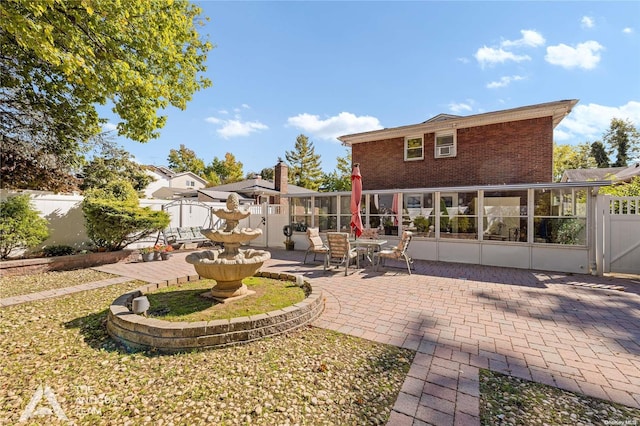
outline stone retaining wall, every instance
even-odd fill
[[[0,262],[0,277],[5,277],[21,275],[27,275],[52,271],[82,269],[108,264],[123,262],[131,262],[137,260],[139,255],[137,250],[121,250],[112,252],[99,252],[74,255],[27,259],[9,260]]]
[[[304,281],[303,287],[307,296],[303,301],[286,308],[253,316],[233,318],[229,320],[220,320],[193,322],[173,322],[150,318],[135,314],[129,310],[133,299],[147,293],[168,286],[164,283],[147,285],[137,290],[125,294],[116,299],[109,308],[107,320],[107,331],[112,338],[133,349],[154,349],[164,353],[184,352],[195,349],[216,348],[248,342],[275,335],[306,325],[316,319],[324,309],[324,299],[320,291],[313,290],[308,282]],[[296,276],[286,274],[263,272],[259,272],[255,275],[296,282]]]

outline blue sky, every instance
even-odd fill
[[[293,147],[297,136],[302,133],[311,139],[327,173],[335,168],[336,158],[348,152],[335,137],[345,134],[420,123],[440,113],[469,115],[566,99],[581,100],[570,115],[555,129],[555,142],[575,144],[599,139],[613,117],[628,119],[640,127],[640,2],[439,2],[198,2],[210,20],[201,31],[216,47],[209,53],[207,74],[214,86],[197,93],[185,111],[166,109],[168,120],[158,139],[142,144],[120,138],[116,139],[143,164],[166,165],[169,151],[184,144],[208,164],[216,157],[221,158],[229,151],[243,164],[245,173],[271,167]],[[110,114],[107,129],[113,128],[117,119]]]

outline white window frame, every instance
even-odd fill
[[[436,132],[434,138],[434,158],[451,158],[457,156],[457,131],[455,130]],[[452,135],[453,142],[452,144],[442,145],[438,146],[438,138],[447,137]],[[448,146],[452,148],[449,154],[442,156],[440,148]]]
[[[410,161],[423,160],[424,158],[424,154],[425,148],[424,143],[424,139],[423,135],[414,135],[412,136],[406,136],[404,139],[404,160],[406,161]],[[409,158],[408,155],[408,143],[410,140],[414,140],[418,138],[421,142],[421,155],[418,157]],[[413,150],[418,149],[416,148],[412,148]]]

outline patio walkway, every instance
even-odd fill
[[[560,274],[504,268],[422,261],[416,261],[416,271],[410,277],[403,268],[385,268],[376,273],[369,267],[344,277],[344,269],[323,272],[322,264],[302,265],[304,252],[271,249],[272,259],[264,265],[270,269],[303,275],[322,288],[326,299],[326,310],[315,325],[360,337],[416,350],[416,355],[390,417],[389,425],[479,425],[479,368],[485,368],[631,406],[640,408],[640,280]],[[192,266],[184,262],[185,253],[176,252],[170,261],[106,265],[94,269],[148,281],[176,281],[194,273]],[[613,290],[622,286],[626,291]]]

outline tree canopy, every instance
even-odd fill
[[[323,192],[343,191],[347,191],[351,190],[352,157],[350,151],[347,150],[344,157],[337,156],[337,161],[336,170],[329,173],[323,174],[322,184],[320,188]]]
[[[205,168],[205,164],[203,160],[197,157],[194,151],[181,144],[179,150],[171,149],[167,159],[169,167],[174,171],[179,173],[182,172],[191,172],[201,176],[204,174]]]
[[[158,115],[158,111],[170,106],[184,109],[195,91],[209,86],[210,82],[200,74],[205,70],[206,55],[212,46],[200,37],[196,29],[201,23],[199,8],[183,0],[165,1],[130,0],[126,2],[111,0],[72,1],[60,0],[16,0],[0,2],[0,126],[2,138],[2,186],[19,188],[41,186],[35,189],[54,189],[62,185],[49,181],[63,173],[67,175],[82,164],[82,151],[86,144],[99,134],[104,120],[98,116],[96,105],[110,103],[121,121],[117,124],[118,134],[143,143],[157,136],[167,117]],[[10,177],[32,170],[38,170],[33,179]]]
[[[289,181],[298,186],[313,190],[318,190],[322,181],[322,173],[320,155],[315,153],[315,148],[312,142],[309,141],[307,136],[300,134],[296,139],[295,147],[293,151],[285,151],[285,157],[289,166]]]
[[[624,120],[613,117],[609,128],[603,136],[603,142],[609,146],[609,154],[615,154],[615,160],[612,164],[613,167],[623,167],[627,166],[630,160],[634,158],[633,155],[640,152],[640,134],[636,128],[630,120]]]
[[[218,177],[221,184],[226,184],[236,182],[243,180],[243,163],[236,161],[235,156],[228,152],[225,155],[224,160],[222,160],[217,157],[214,158],[211,164],[207,169],[214,173]]]
[[[113,148],[104,149],[100,156],[95,157],[83,167],[83,181],[80,187],[83,190],[95,188],[102,188],[106,186],[111,182],[120,179],[124,179],[130,182],[136,191],[142,191],[155,179],[147,173],[144,167],[132,161],[130,153],[123,149],[118,147],[111,147]]]
[[[554,144],[553,151],[553,173],[554,181],[560,181],[565,170],[570,169],[578,169],[595,167],[596,164],[594,158],[590,156],[591,148],[587,142],[576,146],[564,144]]]

